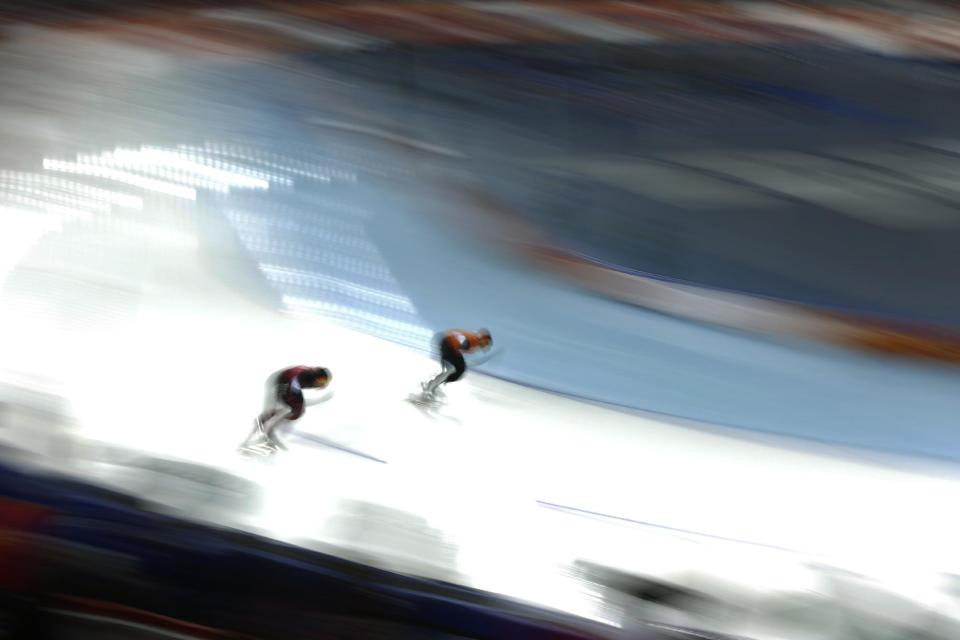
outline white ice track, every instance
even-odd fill
[[[341,499],[357,499],[419,514],[458,548],[457,570],[473,585],[589,615],[602,616],[591,599],[561,574],[579,558],[673,578],[692,571],[754,594],[810,589],[815,577],[802,564],[810,559],[864,572],[927,604],[936,603],[940,571],[959,571],[956,549],[960,523],[951,505],[958,488],[956,480],[762,443],[619,412],[474,374],[449,387],[447,403],[431,416],[405,400],[437,366],[418,352],[327,324],[320,319],[282,317],[245,303],[196,268],[190,275],[192,288],[156,289],[141,302],[137,317],[108,331],[60,330],[41,314],[3,314],[0,331],[3,359],[9,370],[48,376],[53,367],[85,437],[212,466],[257,482],[266,493],[263,512],[231,522],[289,541],[322,538],[323,524]],[[289,452],[271,459],[244,459],[234,451],[259,408],[264,374],[292,363],[324,364],[334,370],[334,396],[309,410],[295,429],[363,452],[386,462],[350,455],[291,433]],[[547,507],[543,503],[616,516],[655,526],[577,515]],[[19,339],[24,335],[46,335],[43,344]]]

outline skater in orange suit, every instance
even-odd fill
[[[484,328],[476,332],[461,330],[450,330],[436,334],[435,343],[439,349],[440,360],[442,369],[440,373],[432,379],[421,384],[423,393],[422,397],[427,400],[434,400],[440,391],[440,386],[458,380],[465,374],[467,369],[464,354],[469,354],[482,350],[489,350],[492,345],[492,338],[490,332]]]

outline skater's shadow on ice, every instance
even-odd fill
[[[379,463],[386,465],[387,461],[363,451],[350,447],[325,437],[303,432],[297,432],[293,435],[304,441],[313,445],[322,447],[342,453]]]

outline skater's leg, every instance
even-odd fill
[[[442,372],[433,379],[423,385],[424,393],[424,397],[433,397],[441,385],[459,380],[466,371],[466,364],[463,356],[460,352],[442,346],[441,355]]]
[[[272,417],[273,411],[268,410],[261,413],[255,420],[251,431],[241,444],[239,448],[244,448],[250,446],[252,442],[265,437],[264,423]]]
[[[279,424],[270,429],[267,435],[266,439],[267,445],[275,449],[278,449],[286,451],[287,447],[283,443],[278,436],[278,430]]]
[[[241,450],[259,445],[266,444],[272,448],[278,448],[276,441],[271,435],[272,431],[291,413],[290,409],[285,407],[280,407],[272,409],[266,410],[260,414],[256,420],[252,430],[248,437],[240,446]]]
[[[442,364],[442,369],[440,373],[430,380],[421,384],[424,395],[429,396],[434,395],[442,384],[455,372],[455,368],[451,363],[444,361]]]
[[[264,425],[264,436],[269,445],[275,448],[286,450],[286,446],[281,442],[278,436],[278,430],[280,426],[288,421],[287,418],[292,414],[292,410],[289,409],[279,412]]]

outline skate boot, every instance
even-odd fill
[[[435,400],[435,390],[431,389],[430,382],[422,382],[420,386],[422,391],[421,398],[426,401],[431,401]]]

